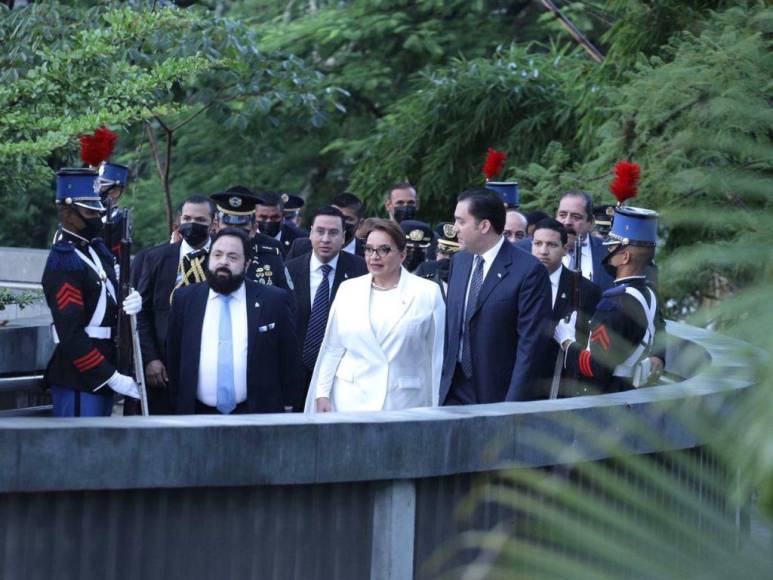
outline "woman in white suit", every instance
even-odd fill
[[[326,332],[313,373],[305,408],[305,413],[392,410],[438,405],[439,384],[442,364],[445,317],[445,305],[438,285],[410,273],[401,266],[405,256],[405,235],[395,222],[381,219],[369,219],[363,227],[366,236],[365,257],[370,274],[342,282],[331,307]]]

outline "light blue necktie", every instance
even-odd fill
[[[231,316],[229,303],[232,296],[220,294],[221,303],[219,327],[217,367],[217,401],[216,408],[223,414],[231,413],[236,408],[233,363],[233,346]]]

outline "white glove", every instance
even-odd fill
[[[135,381],[129,376],[121,374],[116,371],[113,376],[109,379],[107,383],[110,388],[117,393],[133,398],[138,399],[140,398],[138,387]]]
[[[142,309],[142,298],[140,294],[134,289],[123,301],[122,305],[124,312],[128,315],[135,315],[139,313]]]
[[[120,266],[117,262],[115,265],[114,263],[114,270],[116,278],[116,280],[120,280]]]
[[[568,322],[563,318],[559,320],[554,332],[554,339],[561,347],[567,340],[575,343],[576,337],[576,333],[575,326],[578,312],[574,311],[571,316]]]

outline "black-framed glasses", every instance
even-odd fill
[[[375,254],[377,258],[382,258],[387,256],[393,249],[392,247],[387,245],[376,247],[365,245],[364,248],[364,255],[369,257]]]

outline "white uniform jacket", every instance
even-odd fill
[[[396,292],[400,293],[399,306],[403,310],[380,344],[370,325],[370,302],[372,278],[370,274],[345,281],[341,284],[331,308],[325,335],[311,380],[305,410],[307,414],[316,412],[315,398],[329,397],[334,411],[369,411],[402,409],[426,406],[437,406],[443,355],[445,316],[445,306],[438,284],[416,276],[403,269]]]

